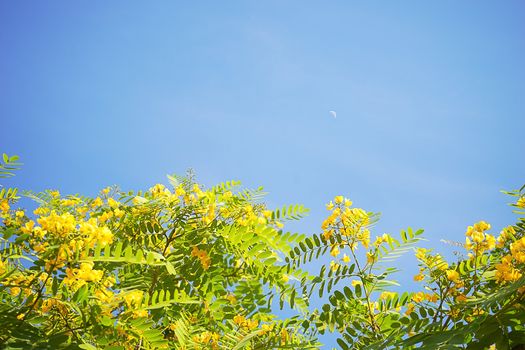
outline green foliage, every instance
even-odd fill
[[[63,196],[57,191],[21,192],[40,206],[32,215],[16,207],[17,190],[4,188],[0,194],[0,324],[0,345],[6,349],[280,349],[315,349],[321,346],[317,340],[318,335],[333,331],[340,349],[515,349],[525,343],[525,187],[506,193],[514,199],[512,206],[519,217],[516,224],[504,228],[497,237],[489,233],[490,225],[482,221],[466,229],[465,257],[452,263],[428,249],[416,248],[423,231],[408,229],[396,237],[384,233],[371,240],[371,231],[380,216],[355,207],[349,199],[338,196],[326,206],[330,213],[321,226],[321,232],[308,235],[283,231],[283,221],[301,219],[309,211],[299,204],[270,210],[263,202],[264,190],[241,189],[239,181],[225,182],[207,189],[197,184],[191,170],[187,176],[168,176],[169,187],[159,184],[145,191],[123,191],[108,186],[95,199],[76,195]],[[414,250],[421,271],[413,278],[423,284],[421,291],[403,293],[392,275],[400,270],[393,265],[400,256]],[[4,156],[0,168],[0,177],[11,176],[18,166],[17,157]],[[278,318],[275,305],[292,310],[290,317]],[[309,266],[320,266],[314,276],[306,271]]]

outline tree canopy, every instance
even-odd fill
[[[508,193],[518,219],[495,235],[490,224],[482,221],[469,226],[457,261],[449,262],[438,253],[417,246],[423,231],[408,228],[397,237],[386,234],[373,234],[371,229],[380,216],[355,206],[350,199],[338,195],[327,204],[328,215],[314,234],[301,234],[285,231],[285,221],[301,219],[309,211],[299,204],[273,209],[264,204],[262,189],[245,189],[235,180],[207,188],[191,177],[168,176],[167,184],[157,184],[144,191],[124,191],[116,187],[106,187],[94,198],[77,195],[64,195],[55,190],[40,192],[2,188],[0,194],[0,342],[5,349],[45,348],[52,349],[320,349],[319,334],[333,332],[341,349],[513,349],[525,343],[525,275],[525,187]],[[414,252],[420,268],[414,280],[422,284],[419,291],[395,292],[400,288],[392,276],[396,259],[406,252]],[[11,176],[18,166],[18,158],[4,155],[0,168],[0,177]],[[33,199],[39,206],[31,213],[18,206],[19,195]],[[327,301],[321,308],[314,308],[311,301],[316,298]],[[283,317],[278,310],[284,308],[293,309],[293,316]],[[319,267],[315,272],[303,265],[315,261]],[[329,255],[333,258],[329,264],[323,264],[321,258]]]

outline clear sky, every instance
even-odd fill
[[[118,184],[127,189],[146,188],[157,182],[165,182],[165,174],[193,168],[201,182],[208,185],[231,179],[241,180],[247,187],[265,186],[270,204],[301,203],[312,209],[309,217],[292,227],[305,233],[317,232],[325,213],[324,204],[339,193],[352,198],[357,206],[384,213],[376,233],[394,233],[409,226],[426,229],[427,245],[446,251],[439,239],[462,240],[466,226],[484,218],[498,230],[515,219],[501,190],[519,188],[525,181],[525,3],[521,1],[401,1],[189,1],[132,2],[128,1],[0,1],[0,151],[21,155],[25,167],[8,183],[35,190],[56,188],[66,193],[94,194],[105,185]],[[409,272],[400,278],[409,285],[415,261],[407,256],[399,262]]]

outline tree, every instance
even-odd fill
[[[491,226],[483,221],[467,228],[464,257],[452,264],[433,251],[415,247],[423,231],[408,228],[398,238],[385,234],[372,238],[371,228],[379,216],[357,207],[348,199],[338,195],[326,206],[330,213],[321,226],[322,232],[308,236],[283,231],[283,221],[301,218],[308,210],[298,205],[269,210],[262,201],[263,190],[241,189],[239,182],[231,181],[206,189],[189,177],[168,176],[169,186],[158,184],[143,192],[124,192],[115,187],[104,188],[96,199],[74,195],[63,196],[57,191],[21,192],[40,206],[31,214],[17,207],[16,189],[3,189],[0,193],[0,322],[0,343],[4,348],[95,349],[236,349],[319,348],[318,333],[338,331],[337,342],[342,349],[517,349],[524,344],[525,246],[525,187],[507,194],[513,197],[519,222],[503,229],[498,237],[489,233]],[[415,250],[421,271],[413,278],[423,284],[423,291],[398,293],[391,291],[397,284],[390,275],[398,270],[389,266],[402,254]],[[304,271],[302,266],[329,253],[334,259],[328,264],[322,264],[316,276]],[[0,174],[17,167],[17,158],[4,156],[4,164],[0,164]],[[277,305],[295,310],[295,316],[280,319],[275,312]],[[311,309],[310,300],[328,295],[328,302],[319,309]]]

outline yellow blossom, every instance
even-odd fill
[[[237,303],[237,299],[236,298],[233,294],[229,294],[225,297],[228,301],[229,299],[230,304],[235,304]]]
[[[4,212],[8,212],[10,209],[10,208],[9,204],[7,200],[3,200],[1,201],[0,202],[0,211]]]
[[[467,301],[467,297],[463,294],[458,294],[460,295],[457,295],[455,299],[457,303],[462,303]]]
[[[108,201],[108,205],[112,208],[116,208],[118,207],[120,203],[114,199],[110,197],[107,201]]]
[[[406,308],[405,315],[409,316],[413,311],[415,307],[415,305],[411,303],[409,303]]]
[[[42,229],[50,233],[63,237],[68,234],[75,232],[77,223],[76,222],[74,216],[69,213],[58,215],[53,211],[52,211],[49,216],[43,216],[36,220],[41,225]]]
[[[29,220],[29,221],[25,223],[25,225],[20,228],[21,232],[28,234],[33,232],[34,227],[35,223],[33,220]]]
[[[101,198],[99,197],[95,198],[91,203],[91,207],[94,208],[99,207],[103,205],[103,202]]]
[[[366,255],[367,255],[367,262],[368,264],[372,264],[375,260],[375,254],[373,252],[369,251],[368,251]]]
[[[341,204],[343,202],[344,198],[345,197],[338,195],[340,196],[336,196],[334,199],[335,203],[337,204]]]
[[[328,210],[332,210],[334,207],[334,205],[332,201],[331,201],[326,205],[326,209]]]
[[[340,254],[340,251],[338,247],[336,246],[334,246],[331,251],[330,254],[334,257],[338,257],[336,256]]]
[[[425,300],[425,294],[422,292],[418,292],[412,295],[412,301],[418,303],[423,302],[421,301]]]
[[[424,274],[420,273],[416,275],[413,278],[413,280],[417,282],[421,281],[425,278]]]
[[[181,197],[179,196],[184,196],[186,193],[186,191],[184,190],[182,185],[179,185],[175,190],[175,195]]]
[[[139,290],[136,290],[129,292],[124,295],[123,298],[125,302],[128,307],[137,306],[138,306],[141,301],[143,296],[143,292]]]
[[[346,255],[348,254],[344,254],[343,259],[344,262],[346,263],[350,262],[350,258]]]
[[[263,335],[264,335],[272,331],[274,326],[273,324],[262,324],[260,334]]]
[[[137,318],[141,317],[144,318],[148,317],[148,311],[144,309],[140,309],[142,310],[137,310],[133,311],[133,318]]]
[[[430,302],[436,302],[439,298],[437,294],[427,294],[429,293],[425,294],[425,299]]]
[[[454,270],[447,270],[445,271],[446,273],[447,279],[450,281],[457,283],[460,281],[460,276],[458,272]]]
[[[519,208],[525,208],[525,196],[521,196],[518,200],[516,204]]]
[[[237,315],[233,317],[233,322],[238,325],[241,326],[246,322],[246,320],[244,316],[240,315]]]

